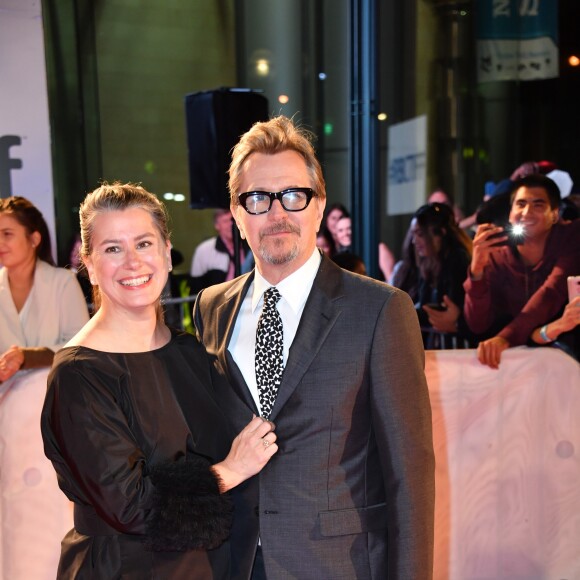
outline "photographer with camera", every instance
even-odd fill
[[[564,224],[557,223],[561,192],[555,182],[542,174],[531,174],[516,182],[511,197],[511,207],[508,226],[504,227],[490,223],[480,224],[473,242],[473,253],[468,277],[464,284],[465,295],[464,316],[471,330],[482,338],[478,348],[478,357],[481,363],[498,369],[502,353],[506,348],[531,343],[532,331],[560,316],[567,301],[567,276],[577,274],[580,269],[579,256],[580,221]]]

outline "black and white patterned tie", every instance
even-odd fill
[[[264,292],[264,302],[262,312],[257,326],[255,356],[255,369],[262,417],[268,418],[274,404],[281,380],[283,369],[283,326],[281,317],[276,306],[281,297],[280,293],[274,286]]]

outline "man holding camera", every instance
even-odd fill
[[[552,320],[560,314],[567,301],[567,276],[579,273],[578,243],[580,236],[580,220],[567,225],[558,223],[560,192],[554,181],[544,175],[532,174],[516,182],[511,198],[509,227],[505,228],[488,223],[479,226],[473,242],[473,255],[468,277],[464,285],[466,293],[464,309],[467,323],[473,332],[484,337],[478,347],[479,362],[498,369],[502,352],[510,347],[526,344],[534,330]]]

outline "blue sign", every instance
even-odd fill
[[[558,0],[477,0],[476,8],[477,28],[478,76],[479,83],[504,80],[530,80],[558,77]]]
[[[502,39],[527,39],[543,37],[550,37],[556,44],[558,40],[558,0],[477,0],[477,36],[479,40]]]

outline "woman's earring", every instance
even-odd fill
[[[172,264],[169,264],[168,269],[169,272],[171,272],[173,268]]]

